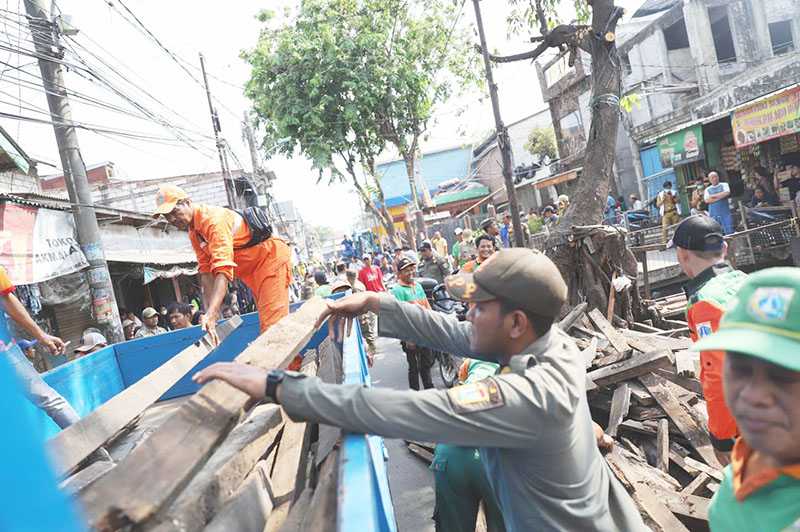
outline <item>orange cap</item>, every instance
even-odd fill
[[[159,191],[156,197],[156,203],[157,207],[152,216],[156,216],[170,213],[175,207],[178,202],[189,197],[184,190],[174,185],[166,184],[160,186]]]

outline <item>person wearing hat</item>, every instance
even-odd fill
[[[164,333],[167,331],[158,325],[159,321],[159,314],[153,307],[147,307],[142,312],[143,326],[135,333],[134,338],[139,338],[153,336]]]
[[[101,333],[87,329],[82,336],[81,344],[73,350],[77,358],[79,358],[95,352],[107,346],[108,344],[107,340]]]
[[[481,230],[493,238],[496,250],[503,249],[503,244],[500,238],[500,231],[497,224],[496,220],[493,218],[487,218],[482,221],[480,225]]]
[[[473,239],[473,233],[471,229],[467,228],[458,232],[456,237],[457,239],[453,246],[452,252],[455,263],[455,268],[458,269],[462,268],[467,262],[477,256],[477,249],[475,246]]]
[[[291,250],[282,239],[271,236],[257,243],[250,241],[254,234],[243,215],[231,209],[192,202],[184,190],[174,185],[162,185],[157,195],[155,216],[164,216],[169,223],[182,230],[187,230],[198,261],[198,268],[205,305],[205,313],[200,324],[211,336],[214,342],[218,342],[216,324],[220,317],[220,310],[229,285],[237,276],[251,289],[256,301],[261,333],[289,313],[289,287],[291,280]]]
[[[330,295],[332,287],[330,285],[325,271],[321,269],[317,269],[314,273],[314,280],[317,286],[315,292],[315,296],[326,297]]]
[[[471,260],[464,264],[461,270],[464,272],[470,273],[474,272],[497,251],[496,244],[496,240],[486,233],[478,236],[475,241],[477,255],[475,259]]]
[[[788,267],[767,269],[751,274],[741,286],[721,321],[718,331],[700,340],[693,350],[726,352],[723,375],[725,399],[738,425],[740,433],[733,448],[731,464],[723,470],[723,479],[709,506],[709,525],[712,532],[779,531],[800,530],[800,392],[800,269]]]
[[[449,262],[445,256],[437,253],[433,248],[431,243],[425,242],[419,247],[420,261],[418,267],[419,276],[434,279],[439,283],[443,283],[445,278],[452,273]]]
[[[557,224],[559,220],[559,216],[556,214],[555,209],[549,205],[543,208],[543,226],[548,227],[553,226]]]
[[[122,320],[122,326],[124,334],[124,337],[126,341],[133,339],[137,330],[137,326],[135,322],[129,319]]]
[[[676,255],[682,271],[689,279],[684,288],[687,300],[686,321],[694,342],[716,331],[726,308],[746,279],[746,274],[731,267],[725,260],[727,245],[723,237],[723,229],[717,221],[707,215],[691,215],[678,225],[669,246],[676,248]],[[711,441],[718,459],[722,465],[727,464],[737,430],[736,423],[725,403],[722,382],[724,353],[720,351],[703,351],[700,355],[700,379],[708,413],[708,425]]]
[[[401,347],[406,355],[408,366],[408,375],[409,387],[413,390],[420,390],[420,380],[424,389],[433,388],[431,369],[435,362],[434,356],[431,350],[426,347],[418,345],[414,342],[401,340]],[[422,285],[415,280],[417,265],[413,260],[407,257],[402,257],[398,263],[397,284],[389,291],[397,300],[417,305],[427,310],[431,309]]]
[[[507,531],[553,530],[648,531],[637,508],[600,453],[586,395],[586,375],[584,361],[572,338],[553,324],[567,298],[567,287],[555,264],[543,254],[523,247],[499,251],[474,274],[460,274],[447,278],[448,292],[471,305],[466,322],[379,294],[361,293],[330,303],[320,319],[331,318],[331,331],[348,330],[348,322],[368,310],[379,313],[380,334],[447,352],[499,363],[501,374],[449,389],[433,389],[417,392],[325,383],[301,373],[264,369],[237,363],[217,363],[193,375],[197,383],[219,378],[255,397],[281,404],[291,418],[342,427],[348,431],[477,447],[493,493],[497,496]]]
[[[680,214],[680,202],[677,191],[673,187],[671,181],[665,181],[661,190],[656,198],[656,204],[660,212],[662,224],[662,240],[665,244],[667,241],[668,229],[671,225],[676,224],[681,221]]]

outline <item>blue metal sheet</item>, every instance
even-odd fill
[[[0,411],[0,423],[4,433],[0,441],[0,455],[5,459],[0,471],[0,531],[42,531],[77,532],[81,529],[76,510],[71,502],[57,487],[57,481],[44,446],[45,437],[42,433],[40,420],[32,414],[31,403],[25,396],[5,353],[11,347],[16,348],[8,331],[5,313],[0,311],[0,401],[4,407]]]
[[[367,532],[396,532],[397,529],[388,481],[388,476],[385,464],[388,457],[382,438],[374,435],[347,433],[343,439],[340,461],[337,522],[337,529],[342,532],[355,530]],[[351,335],[345,338],[342,344],[344,384],[370,385],[365,347],[357,321]]]

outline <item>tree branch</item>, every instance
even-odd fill
[[[589,27],[584,25],[559,25],[545,35],[535,38],[542,41],[534,50],[508,56],[498,56],[490,54],[490,58],[493,62],[502,63],[512,62],[529,59],[534,60],[540,56],[543,52],[549,48],[561,48],[565,46],[572,48],[579,47],[590,52],[590,48],[584,48],[584,44],[588,45],[590,44],[581,42],[587,33],[591,37],[591,32]],[[479,52],[481,51],[480,47],[477,47]]]

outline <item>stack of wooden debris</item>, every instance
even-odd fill
[[[680,293],[652,300],[643,300],[650,323],[655,326],[667,329],[672,329],[685,327],[685,322],[682,321],[686,311],[687,301],[686,297],[684,293]]]
[[[338,432],[324,442],[310,426],[289,420],[277,405],[253,405],[249,397],[219,380],[206,384],[195,395],[167,404],[152,405],[158,398],[210,351],[211,346],[197,342],[82,420],[76,427],[64,431],[50,446],[67,478],[62,487],[77,496],[89,525],[95,530],[220,531],[334,530],[336,519],[335,489],[338,464]],[[272,327],[246,348],[235,360],[266,368],[286,367],[307,343],[315,331],[314,325],[326,304],[316,297]],[[327,338],[314,353],[306,353],[303,371],[333,382],[341,378],[341,354],[336,345]],[[104,445],[111,451],[116,463],[98,461],[69,477],[69,472],[79,466],[97,448]],[[156,417],[160,418],[158,427],[140,426]],[[152,415],[154,409],[170,410],[169,415]],[[126,450],[120,451],[120,441],[127,441]]]
[[[587,311],[587,304],[581,304],[561,320],[560,327],[574,337],[582,352],[587,370],[587,393],[594,420],[617,441],[614,448],[606,457],[610,467],[632,496],[648,525],[656,531],[707,530],[707,511],[710,499],[722,480],[721,466],[717,461],[707,432],[706,409],[697,375],[698,354],[688,351],[692,341],[687,337],[671,337],[664,331],[643,323],[633,324],[633,328],[615,328],[598,309]],[[430,463],[434,446],[423,442],[408,442],[409,451]]]

